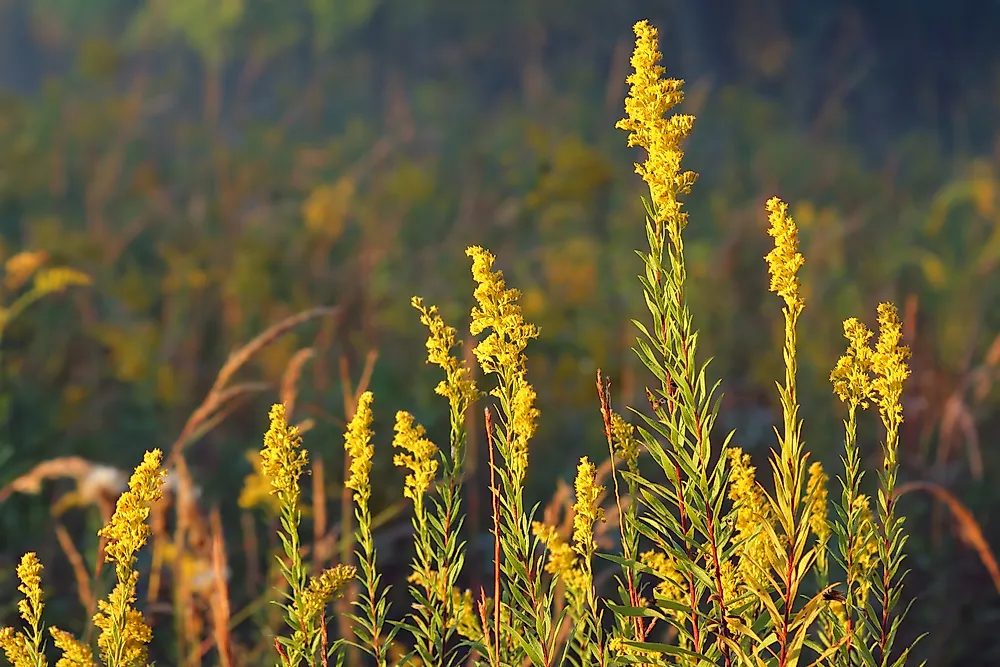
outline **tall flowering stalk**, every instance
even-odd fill
[[[301,555],[301,543],[298,529],[301,521],[299,506],[301,491],[299,480],[308,465],[308,454],[302,447],[302,440],[297,428],[288,424],[283,404],[275,404],[270,410],[270,426],[264,438],[264,445],[260,452],[262,472],[270,479],[273,494],[277,495],[280,507],[281,529],[279,533],[284,549],[284,559],[279,557],[279,567],[290,589],[284,596],[286,601],[279,604],[285,612],[285,620],[291,631],[291,637],[276,637],[275,646],[282,666],[295,667],[304,662],[311,666],[326,664],[326,633],[325,610],[329,602],[337,596],[355,575],[354,567],[339,565],[311,577]]]
[[[344,440],[345,450],[350,457],[349,477],[344,485],[354,491],[355,515],[357,522],[357,539],[360,551],[356,553],[361,568],[356,575],[364,589],[362,596],[354,602],[354,606],[363,612],[363,616],[351,614],[358,643],[351,643],[370,654],[380,667],[388,665],[388,650],[397,629],[393,628],[383,636],[383,629],[386,625],[389,606],[387,599],[389,588],[380,589],[381,576],[376,569],[376,553],[372,528],[372,517],[370,508],[371,486],[370,475],[374,450],[371,440],[373,436],[371,429],[373,418],[371,407],[373,399],[373,392],[365,391],[359,398],[357,408],[345,431]]]
[[[42,612],[44,605],[42,600],[41,573],[43,568],[34,551],[23,555],[16,571],[20,584],[17,589],[23,596],[17,605],[20,616],[28,631],[17,631],[9,627],[0,628],[0,647],[4,652],[8,662],[14,667],[47,667],[47,661],[44,653]]]
[[[471,377],[471,370],[451,352],[457,345],[455,328],[446,325],[435,306],[426,307],[418,296],[410,302],[420,313],[420,321],[429,329],[426,342],[427,363],[438,365],[445,373],[445,377],[437,386],[434,392],[448,399],[450,431],[449,435],[450,451],[437,451],[438,461],[425,460],[421,465],[428,467],[435,462],[442,475],[429,499],[433,507],[433,517],[425,515],[422,500],[419,517],[415,500],[415,520],[424,527],[419,533],[420,549],[411,579],[415,585],[411,589],[417,606],[411,617],[410,631],[415,637],[415,649],[425,664],[453,665],[461,658],[455,638],[471,614],[471,599],[458,593],[456,587],[465,557],[465,543],[459,539],[463,521],[461,495],[467,436],[465,428],[465,416],[469,408],[480,396]],[[419,440],[422,436],[422,428],[415,436]]]
[[[472,275],[477,285],[474,294],[476,306],[472,309],[470,331],[474,335],[490,332],[473,350],[484,376],[494,376],[497,384],[489,393],[498,400],[499,418],[489,434],[490,443],[495,442],[503,465],[491,461],[491,470],[498,482],[491,490],[495,498],[497,528],[495,537],[500,547],[500,563],[494,563],[500,574],[500,599],[493,602],[504,608],[511,619],[508,628],[493,628],[501,661],[518,664],[526,658],[536,665],[555,665],[559,620],[552,617],[553,596],[552,583],[542,579],[543,562],[531,533],[532,512],[525,511],[523,495],[529,455],[528,442],[534,435],[539,412],[535,407],[536,392],[527,380],[525,349],[529,340],[538,336],[538,328],[524,321],[519,303],[520,291],[507,288],[502,272],[493,270],[495,257],[481,247],[472,246],[466,252],[472,259]]]
[[[616,125],[628,132],[628,145],[644,147],[647,159],[634,167],[649,187],[646,227],[649,252],[638,252],[645,265],[640,279],[653,326],[635,322],[641,333],[636,352],[660,383],[647,393],[654,417],[642,415],[641,440],[664,475],[666,484],[655,483],[630,471],[622,474],[640,489],[645,508],[637,517],[624,517],[652,543],[682,579],[683,601],[657,597],[655,617],[674,626],[679,638],[677,650],[681,662],[722,659],[725,665],[732,664],[730,631],[727,622],[726,573],[730,566],[732,529],[726,525],[724,512],[726,456],[713,456],[711,434],[718,411],[717,383],[709,385],[705,367],[697,362],[697,338],[685,297],[686,272],[682,234],[688,220],[678,197],[689,192],[698,175],[681,169],[682,143],[693,127],[694,117],[682,114],[666,116],[683,98],[682,81],[664,77],[656,30],[645,21],[635,24],[636,44],[631,60],[634,72],[628,76],[629,92],[625,102],[626,117]],[[629,631],[616,637],[613,645],[622,653],[648,653],[668,649],[651,647],[646,640],[648,611],[640,611],[636,590],[632,589],[621,611],[637,619]],[[625,560],[625,581],[634,580],[636,568],[650,571],[633,557]],[[721,445],[724,455],[729,439]]]
[[[143,667],[147,661],[147,647],[152,637],[152,632],[141,612],[134,608],[139,573],[134,569],[137,553],[148,540],[151,530],[148,521],[151,505],[162,497],[162,485],[166,472],[161,468],[162,454],[158,448],[145,453],[143,461],[135,470],[130,478],[128,490],[119,497],[111,521],[98,533],[107,539],[105,553],[108,560],[114,563],[117,582],[107,599],[98,602],[99,611],[94,617],[94,625],[101,630],[98,640],[102,660],[107,667]]]

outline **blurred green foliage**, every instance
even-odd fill
[[[464,333],[472,286],[462,248],[476,242],[495,251],[511,283],[523,290],[524,315],[543,330],[528,355],[542,413],[534,470],[554,470],[568,478],[577,455],[603,453],[593,377],[597,366],[613,379],[619,404],[641,405],[645,380],[628,349],[634,334],[628,320],[643,309],[634,278],[642,231],[639,183],[614,122],[620,116],[633,20],[643,15],[667,27],[666,64],[672,74],[689,79],[686,110],[699,116],[686,159],[702,176],[689,203],[692,307],[726,394],[722,417],[745,449],[761,452],[771,441],[781,321],[760,303],[766,296],[764,199],[776,193],[789,202],[802,234],[806,307],[800,337],[803,403],[818,415],[839,414],[826,376],[844,346],[838,322],[888,299],[901,304],[915,361],[903,439],[905,475],[957,487],[997,546],[1000,530],[992,519],[1000,457],[988,444],[1000,431],[993,377],[1000,355],[994,336],[1000,331],[1000,141],[995,120],[1000,109],[1000,48],[982,35],[1000,19],[1000,8],[966,9],[944,17],[932,3],[810,3],[809,13],[788,0],[689,2],[471,2],[455,0],[0,0],[0,225],[4,258],[27,248],[93,275],[95,287],[41,304],[12,325],[4,340],[4,395],[12,399],[0,453],[0,487],[42,460],[72,454],[129,468],[143,449],[170,446],[230,351],[282,318],[319,303],[345,307],[335,325],[309,324],[263,351],[249,375],[277,384],[296,349],[314,345],[319,352],[300,381],[300,412],[317,420],[314,453],[328,460],[330,492],[339,493],[344,406],[341,365],[355,382],[371,349],[379,352],[371,384],[387,415],[410,408],[435,436],[447,426],[428,389],[437,381],[420,360],[423,334],[408,300],[419,293]],[[916,628],[928,617],[953,618],[969,639],[957,645],[940,626],[922,646],[931,664],[996,664],[1000,642],[986,630],[1000,610],[978,558],[947,535],[949,524],[922,500],[906,500],[905,509],[917,516],[910,545]],[[239,411],[197,444],[194,470],[210,502],[232,503],[251,467],[241,455],[256,446],[274,391]],[[0,505],[0,574],[29,547],[48,563],[58,559],[44,500],[15,495]],[[806,439],[816,452],[839,450],[839,423],[809,417]],[[529,479],[535,499],[550,497],[553,479]],[[952,67],[931,67],[943,48],[929,33],[951,45]],[[14,584],[0,575],[0,600]],[[390,461],[375,462],[393,480]]]

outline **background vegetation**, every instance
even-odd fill
[[[487,244],[523,297],[525,317],[542,328],[528,358],[542,413],[529,486],[531,499],[552,500],[552,470],[568,482],[580,455],[605,451],[592,371],[603,367],[621,403],[640,404],[647,379],[628,349],[636,332],[625,323],[644,309],[635,284],[642,234],[639,180],[618,130],[634,21],[643,16],[661,26],[667,71],[688,81],[685,110],[698,116],[685,164],[702,175],[688,206],[692,309],[726,396],[720,420],[761,463],[779,412],[771,381],[781,373],[781,319],[759,305],[766,297],[764,198],[779,192],[802,229],[804,299],[799,371],[808,447],[832,465],[839,450],[838,404],[826,377],[844,346],[839,322],[886,299],[901,304],[907,344],[914,350],[901,443],[901,482],[926,480],[950,489],[974,512],[989,543],[999,543],[996,376],[1000,355],[1000,43],[993,39],[1000,17],[997,3],[857,2],[767,0],[475,2],[455,0],[0,0],[0,226],[4,259],[25,248],[90,274],[95,283],[40,302],[11,324],[3,337],[0,458],[0,578],[0,626],[14,619],[14,566],[23,551],[36,550],[63,592],[77,589],[67,537],[91,570],[104,499],[79,479],[14,489],[7,485],[43,461],[69,456],[130,470],[145,448],[170,448],[183,433],[201,508],[216,508],[231,546],[247,540],[255,525],[277,521],[273,508],[254,506],[252,456],[284,380],[296,380],[298,413],[313,419],[310,450],[326,467],[314,489],[318,498],[343,496],[342,430],[360,384],[376,392],[387,416],[409,408],[440,443],[449,424],[429,391],[437,376],[420,361],[424,332],[408,301],[419,293],[458,325],[472,302],[465,246]],[[901,502],[910,535],[908,593],[918,596],[905,631],[933,627],[917,652],[933,665],[997,663],[1000,576],[984,564],[977,536],[929,497],[914,493]],[[287,316],[330,305],[260,350],[239,370],[237,400],[198,430],[188,419],[208,393],[229,353]],[[387,457],[376,459],[374,507],[384,511],[376,539],[405,544],[408,519],[392,517],[403,478]],[[468,500],[471,551],[467,586],[488,575],[488,507],[473,493]],[[234,611],[247,604],[267,555],[232,558]],[[68,593],[47,606],[54,624],[79,628],[85,605]],[[170,656],[171,604],[152,605],[159,655]],[[467,473],[485,480],[481,437],[473,427]],[[316,539],[338,534],[338,517],[322,517]]]

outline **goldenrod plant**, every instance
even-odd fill
[[[541,332],[523,316],[519,291],[508,286],[493,254],[478,245],[468,249],[475,286],[469,333],[480,337],[472,351],[489,391],[480,392],[471,369],[456,356],[457,332],[417,296],[411,301],[427,331],[427,360],[445,373],[435,392],[449,401],[449,446],[438,447],[410,412],[396,411],[392,462],[406,471],[401,494],[410,507],[414,549],[408,578],[411,607],[399,618],[390,614],[390,587],[379,574],[372,508],[372,468],[376,447],[372,391],[361,392],[343,438],[349,464],[344,485],[352,492],[357,562],[310,570],[300,536],[300,479],[310,463],[298,428],[289,425],[284,402],[274,405],[256,469],[280,508],[280,605],[290,632],[273,639],[277,662],[282,666],[344,664],[349,646],[365,652],[378,665],[598,666],[636,664],[743,667],[797,667],[803,665],[902,667],[913,647],[896,648],[905,536],[896,505],[902,391],[908,372],[898,316],[891,303],[877,306],[878,338],[854,317],[843,323],[848,348],[830,375],[835,393],[847,404],[840,500],[830,512],[827,470],[805,448],[797,387],[797,327],[806,304],[797,275],[806,258],[799,252],[798,229],[786,203],[774,197],[765,206],[774,247],[765,257],[771,288],[782,305],[784,378],[776,385],[782,411],[764,480],[751,456],[715,431],[720,404],[719,381],[710,379],[688,303],[684,235],[689,220],[681,202],[698,177],[682,168],[682,144],[694,126],[693,116],[670,113],[683,99],[682,82],[665,76],[655,28],[642,21],[635,25],[636,42],[621,128],[646,155],[635,169],[649,187],[640,282],[650,317],[634,321],[640,335],[634,350],[655,379],[646,392],[647,405],[629,407],[633,420],[614,410],[610,383],[597,371],[597,389],[611,469],[609,483],[589,456],[579,460],[573,486],[572,519],[561,528],[536,519],[538,507],[526,507],[524,485],[539,414],[525,349]],[[137,469],[108,526],[101,531],[118,583],[94,618],[100,664],[117,667],[146,664],[150,629],[136,605],[136,553],[151,534],[146,519],[161,490],[161,456],[154,450]],[[469,410],[482,401],[490,466],[494,550],[492,590],[463,591],[458,586],[466,558],[461,501]],[[14,667],[45,666],[39,561],[28,553],[19,567],[23,630],[3,629],[0,644]],[[876,405],[884,431],[877,492],[864,494],[856,413]],[[329,638],[325,609],[354,581],[352,636]],[[97,665],[92,647],[53,627],[60,667]],[[615,553],[598,552],[598,526],[613,515],[621,542]],[[611,562],[618,596],[602,600],[597,571]]]
[[[285,593],[286,601],[280,604],[285,613],[285,619],[292,636],[275,638],[275,648],[283,666],[296,667],[304,662],[311,667],[326,663],[327,653],[326,606],[356,574],[353,567],[339,565],[310,577],[300,551],[299,525],[301,520],[299,479],[308,465],[308,454],[302,447],[301,437],[297,428],[288,424],[283,404],[275,404],[270,411],[270,427],[265,436],[261,455],[263,472],[271,479],[272,493],[277,495],[281,510],[281,529],[279,533],[285,558],[280,560],[280,568],[290,592]]]

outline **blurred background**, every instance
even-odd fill
[[[464,248],[473,243],[491,248],[541,335],[527,350],[543,416],[531,452],[530,497],[549,507],[583,454],[602,461],[606,453],[594,381],[597,367],[612,379],[616,409],[641,404],[648,377],[629,349],[636,333],[628,318],[645,316],[634,249],[644,246],[642,185],[620,130],[634,22],[647,17],[659,30],[668,74],[686,80],[684,111],[698,116],[684,162],[702,175],[688,201],[687,251],[693,312],[710,377],[724,379],[720,438],[729,428],[765,472],[782,370],[780,301],[767,292],[765,200],[777,194],[789,202],[801,232],[806,310],[799,327],[800,375],[807,447],[837,474],[844,413],[826,378],[844,347],[841,321],[855,315],[873,328],[876,303],[892,299],[900,308],[913,358],[906,395],[901,481],[930,481],[953,495],[906,494],[908,594],[917,597],[902,633],[909,639],[929,629],[916,654],[932,665],[1000,665],[1000,578],[988,547],[1000,544],[1000,466],[997,367],[1000,355],[1000,1],[724,0],[0,0],[0,242],[3,260],[21,251],[45,252],[49,266],[72,266],[95,281],[42,300],[5,326],[0,372],[0,626],[16,619],[14,566],[23,550],[37,550],[46,566],[49,623],[80,629],[91,605],[82,574],[95,569],[96,531],[114,493],[94,480],[119,481],[149,447],[184,452],[205,530],[185,529],[191,555],[220,535],[229,542],[232,609],[248,647],[275,612],[252,601],[267,587],[267,526],[274,524],[273,506],[262,500],[254,463],[270,404],[294,393],[296,419],[311,420],[305,443],[322,468],[307,484],[316,509],[307,516],[319,546],[341,523],[343,427],[359,387],[375,392],[379,539],[404,543],[408,517],[399,502],[402,479],[387,453],[395,411],[411,410],[439,443],[447,441],[447,405],[432,391],[440,376],[423,362],[425,332],[409,299],[419,294],[466,338],[473,285]],[[163,664],[213,663],[196,618],[178,622],[168,592],[145,591]],[[468,497],[471,583],[489,566],[485,498]],[[226,381],[210,393],[228,354],[283,320]],[[880,445],[877,418],[865,414],[860,437],[870,470]],[[196,581],[200,562],[175,546],[161,557]],[[469,476],[484,479],[483,441],[471,441]],[[384,556],[385,567],[405,568],[406,550]],[[1,303],[9,307],[19,293],[9,281]],[[337,560],[337,539],[322,558]],[[208,395],[210,407],[189,419]]]

